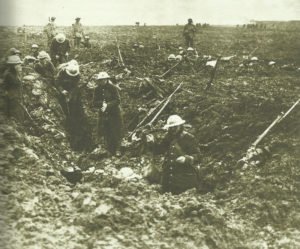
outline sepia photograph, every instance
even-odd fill
[[[300,0],[17,0],[0,0],[0,247],[4,249],[300,249]]]

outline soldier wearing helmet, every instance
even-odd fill
[[[91,48],[92,46],[90,42],[90,38],[87,34],[86,36],[85,34],[83,42],[81,42],[85,48]]]
[[[176,115],[171,115],[167,120],[166,126],[162,127],[168,131],[166,135],[163,139],[161,143],[156,146],[157,153],[165,153],[165,158],[162,169],[162,179],[161,177],[162,191],[165,192],[170,192],[174,194],[178,194],[185,191],[185,190],[198,187],[198,177],[197,170],[195,166],[199,151],[195,139],[193,135],[185,131],[183,125],[186,122],[180,116]]]
[[[65,125],[69,140],[71,148],[76,151],[87,151],[91,149],[92,143],[90,129],[86,116],[84,112],[80,90],[78,86],[80,79],[80,74],[78,62],[74,60],[71,60],[62,67],[59,72],[56,80],[56,84],[57,88],[60,92],[59,99],[60,104],[66,116]]]
[[[31,49],[31,56],[35,57],[36,59],[38,57],[39,51],[39,46],[36,44],[32,44]]]
[[[79,48],[81,43],[81,39],[84,37],[84,33],[82,25],[80,22],[81,17],[80,19],[78,16],[75,20],[77,21],[73,24],[72,25],[72,32],[74,40],[74,46],[75,48]]]
[[[194,45],[194,38],[196,30],[196,28],[194,24],[193,25],[193,21],[190,17],[188,20],[188,23],[184,26],[183,35],[185,39],[185,43],[187,47],[193,47]]]
[[[104,137],[107,149],[111,155],[121,156],[120,149],[121,144],[123,129],[123,122],[120,105],[121,101],[119,91],[117,86],[113,85],[110,79],[111,77],[105,72],[100,72],[96,77],[97,82],[97,86],[95,89],[95,95],[94,104],[99,107],[99,111],[98,116],[99,120],[97,130],[98,128],[98,139],[100,140],[101,137]]]
[[[44,27],[44,31],[46,34],[48,42],[48,47],[50,47],[53,39],[57,33],[57,27],[55,23],[55,19],[56,19],[55,17],[51,17],[51,19],[48,24]]]
[[[70,43],[69,41],[63,33],[59,33],[53,38],[50,49],[50,55],[54,65],[56,66],[59,64],[65,63],[68,59],[68,57],[70,50]]]
[[[44,51],[40,51],[37,57],[38,61],[35,63],[34,67],[35,71],[43,77],[50,80],[52,81],[50,83],[52,84],[55,74],[55,68],[51,61],[51,59],[48,53]]]
[[[5,94],[5,112],[8,118],[12,118],[19,122],[23,122],[24,115],[22,105],[22,93],[21,89],[22,84],[21,80],[22,76],[22,65],[21,67],[22,61],[18,55],[11,55],[7,57],[6,64],[6,69],[3,75],[3,82]]]

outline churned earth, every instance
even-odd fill
[[[137,146],[124,138],[121,158],[106,158],[101,147],[89,153],[79,153],[71,151],[63,125],[63,116],[53,90],[29,68],[24,69],[24,102],[29,114],[22,126],[1,115],[0,139],[1,153],[0,167],[1,243],[3,248],[49,249],[56,248],[97,248],[101,249],[138,248],[267,249],[300,249],[300,150],[300,112],[298,106],[264,138],[258,147],[264,150],[263,156],[249,166],[237,162],[243,157],[250,146],[281,112],[285,112],[299,99],[300,53],[298,42],[300,33],[270,30],[264,31],[222,27],[212,27],[198,31],[195,45],[199,54],[199,61],[193,65],[182,63],[163,79],[154,81],[163,91],[162,97],[140,92],[144,78],[162,74],[167,70],[166,59],[170,53],[178,54],[178,47],[182,46],[181,27],[87,27],[93,47],[88,49],[73,50],[70,56],[77,59],[81,67],[81,84],[84,106],[92,128],[97,124],[97,111],[91,104],[93,92],[87,86],[96,72],[107,71],[116,77],[120,89],[126,131],[125,138],[137,124],[135,120],[139,107],[147,110],[168,95],[182,82],[182,86],[165,109],[154,123],[155,128],[161,128],[170,114],[179,114],[191,125],[186,128],[195,135],[201,149],[200,175],[201,181],[201,191],[191,190],[179,195],[161,194],[159,184],[151,184],[143,177],[144,169],[150,165],[160,166],[164,158],[146,153],[139,154]],[[10,29],[2,29],[1,34],[1,53],[12,47],[18,47],[26,56],[32,43],[38,43],[44,50],[45,40],[32,34],[25,39]],[[82,181],[74,186],[60,174],[60,170],[72,166],[81,167],[83,174]],[[209,80],[212,68],[205,66],[208,60],[235,55],[228,60],[220,60],[211,90],[203,91]],[[121,51],[128,73],[110,61],[118,56],[115,37],[118,39]],[[135,42],[142,42],[144,48],[132,51]],[[38,96],[32,95],[32,89],[42,89],[43,94]],[[157,130],[154,136],[158,139],[163,135],[163,131]],[[42,27],[31,27],[31,33],[39,31]],[[134,174],[128,174],[124,167],[131,168]],[[1,109],[3,110],[3,92],[1,88]],[[69,29],[62,28],[67,34]]]

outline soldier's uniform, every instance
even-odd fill
[[[191,22],[190,22],[184,26],[183,35],[185,39],[186,46],[189,47],[194,47],[194,38],[196,30],[196,29],[195,25]]]
[[[194,158],[196,162],[199,151],[198,151],[196,142],[194,136],[187,132],[183,131],[175,136],[168,134],[166,136],[157,148],[160,152],[165,152],[165,159],[163,164],[162,173],[162,178],[161,183],[163,192],[170,192],[174,194],[178,194],[183,192],[188,189],[194,188],[198,188],[199,183],[198,178],[197,170],[194,164]],[[180,163],[176,162],[176,159],[181,156],[185,156],[185,163]]]
[[[70,52],[70,43],[68,39],[66,39],[61,43],[56,40],[56,38],[53,38],[50,49],[50,55],[54,65],[57,66],[57,64],[61,64],[66,62],[67,60],[67,56],[66,54]]]
[[[14,68],[13,68],[15,64],[13,65],[9,65],[9,66],[5,71],[3,75],[3,81],[4,91],[6,92],[5,101],[5,111],[6,115],[10,118],[14,118],[21,123],[24,119],[24,112],[22,106],[22,83],[20,77]],[[13,57],[11,56],[10,56],[8,60]]]
[[[64,90],[68,92],[66,96],[60,95],[59,97],[59,101],[66,116],[66,124],[65,122],[66,129],[69,135],[69,139],[70,143],[72,149],[78,151],[82,151],[91,149],[92,145],[92,141],[90,132],[90,128],[85,115],[81,98],[80,89],[78,88],[78,84],[80,80],[80,75],[73,76],[67,75],[66,69],[62,69],[59,73],[56,82],[57,85],[60,90]]]
[[[83,28],[81,23],[77,22],[73,24],[72,25],[72,31],[74,39],[74,45],[77,49],[80,46],[81,40],[83,36]]]
[[[57,33],[57,27],[55,23],[54,22],[50,22],[45,26],[44,31],[46,34],[48,43],[48,47],[50,47],[53,39]]]
[[[95,90],[95,103],[99,108],[98,137],[104,136],[105,141],[107,146],[107,150],[114,156],[118,150],[119,152],[121,143],[123,130],[123,122],[120,105],[120,96],[117,87],[110,82],[109,82],[102,86],[98,86]],[[108,103],[105,112],[101,112],[101,108],[104,102]]]
[[[51,61],[50,61],[46,59],[45,60],[44,62],[38,61],[34,66],[35,71],[43,77],[49,79],[54,79],[55,73],[55,68]]]

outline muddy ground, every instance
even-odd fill
[[[137,148],[124,139],[122,158],[103,158],[100,150],[89,153],[79,153],[71,151],[63,125],[63,117],[53,91],[29,69],[24,69],[24,74],[31,76],[24,79],[24,102],[30,115],[22,125],[9,121],[1,114],[1,158],[0,162],[1,178],[1,240],[2,248],[50,249],[55,248],[79,249],[84,248],[141,248],[264,249],[300,249],[300,177],[299,158],[300,112],[298,107],[269,133],[257,147],[267,149],[259,163],[247,167],[237,163],[256,139],[282,111],[287,111],[299,97],[300,56],[299,43],[299,33],[284,31],[252,31],[234,28],[213,27],[198,31],[195,48],[199,51],[200,60],[192,66],[184,63],[157,85],[164,90],[163,98],[167,96],[183,81],[183,85],[154,125],[157,129],[163,125],[170,114],[180,114],[191,126],[186,128],[195,135],[201,147],[201,191],[191,190],[179,195],[161,194],[159,184],[150,184],[143,177],[143,169],[150,164],[161,165],[162,158],[149,153],[137,154]],[[96,111],[91,104],[92,91],[86,87],[93,74],[106,70],[112,75],[120,75],[123,71],[120,67],[109,65],[106,61],[118,56],[114,37],[118,37],[125,65],[132,73],[126,77],[125,73],[118,82],[121,89],[122,104],[127,136],[136,123],[129,125],[135,116],[139,107],[149,108],[159,97],[138,93],[143,78],[162,74],[167,67],[166,58],[171,53],[177,53],[177,48],[182,44],[181,27],[87,27],[93,47],[89,49],[72,50],[70,58],[77,58],[81,66],[81,85],[85,108],[91,126],[95,127],[97,120]],[[16,34],[10,29],[3,29],[1,36],[1,51],[5,52],[9,47],[17,47],[26,55],[32,43],[38,43],[42,49],[46,45],[43,38],[24,37]],[[213,69],[205,66],[208,54],[212,57],[237,55],[228,61],[220,61],[214,83],[210,91],[203,91]],[[78,165],[83,171],[84,177],[80,183],[72,186],[60,173],[61,168]],[[124,167],[130,167],[136,175],[126,178],[120,169]],[[32,90],[36,87],[43,89],[43,96],[32,96]],[[135,42],[143,42],[144,48],[133,52],[132,47]],[[257,57],[259,61],[250,61],[244,56]],[[1,91],[1,108],[3,105],[3,91]],[[35,32],[40,27],[31,27]],[[163,135],[160,130],[155,136]],[[269,66],[270,61],[277,62]]]

